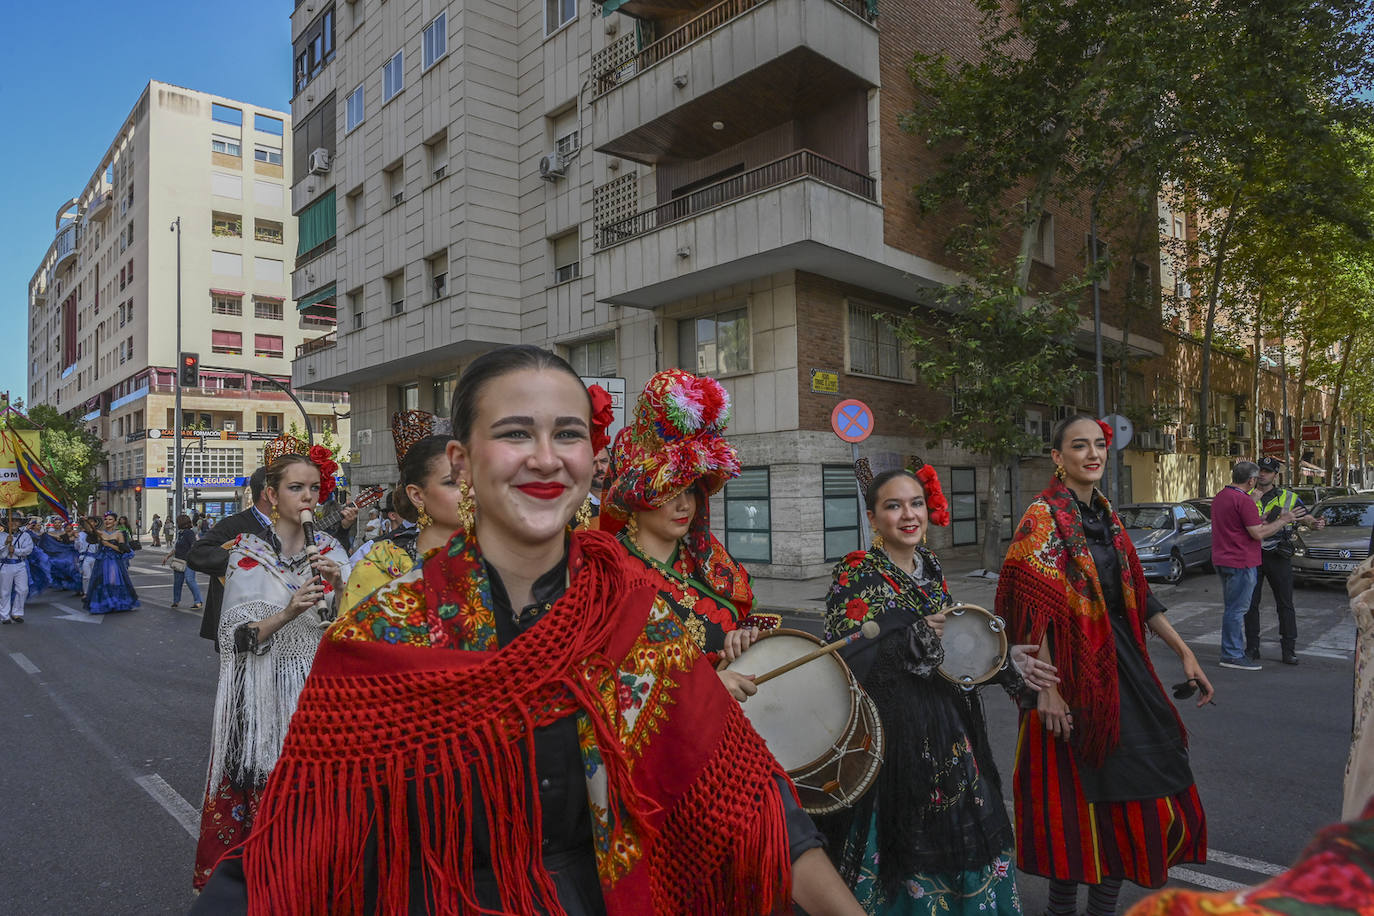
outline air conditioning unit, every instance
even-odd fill
[[[1177,442],[1176,435],[1167,433],[1161,435],[1160,449],[1163,454],[1172,454],[1176,452],[1177,448]]]
[[[318,148],[311,151],[308,158],[308,170],[310,174],[324,174],[330,171],[332,161],[332,157],[329,151],[324,148]]]
[[[547,181],[555,181],[565,175],[568,165],[567,161],[559,153],[555,152],[542,157],[539,166],[541,178]]]

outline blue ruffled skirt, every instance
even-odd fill
[[[84,609],[93,614],[100,614],[127,611],[140,607],[140,602],[120,554],[110,548],[102,547],[97,555],[93,571],[90,589],[84,600]]]

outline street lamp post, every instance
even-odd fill
[[[174,378],[175,406],[174,411],[174,519],[183,513],[184,459],[182,441],[183,418],[182,413],[181,361],[182,343],[182,319],[181,220],[179,215],[171,224],[170,230],[176,234],[176,355]]]

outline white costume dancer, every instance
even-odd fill
[[[35,544],[31,534],[21,530],[16,534],[0,533],[0,623],[23,622],[25,605],[29,589],[27,557],[33,552]]]

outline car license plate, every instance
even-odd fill
[[[1354,562],[1349,562],[1336,561],[1332,562],[1327,562],[1323,564],[1323,570],[1331,572],[1352,572],[1356,569],[1358,564]]]

